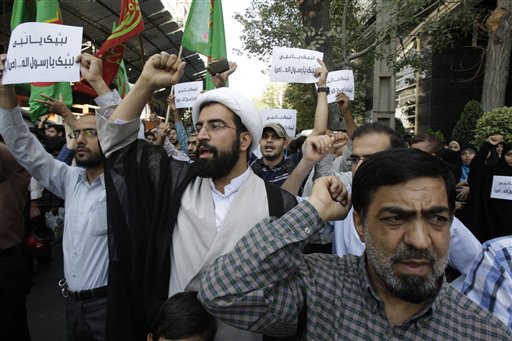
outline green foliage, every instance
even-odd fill
[[[506,142],[512,142],[512,107],[500,107],[484,113],[481,118],[477,121],[475,134],[472,143],[477,146],[478,146],[487,139],[490,135],[501,134],[503,137]]]
[[[401,136],[405,136],[407,133],[407,132],[401,120],[395,117],[395,129]]]
[[[467,103],[456,124],[452,132],[451,139],[456,140],[462,145],[470,144],[473,139],[478,119],[482,116],[483,110],[478,101],[472,100]]]
[[[249,54],[263,61],[267,61],[274,46],[297,47],[304,47],[305,37],[305,33],[301,26],[301,17],[296,5],[296,0],[275,0],[271,1],[263,0],[252,0],[251,4],[245,11],[243,15],[238,13],[234,16],[236,20],[240,22],[244,29],[241,38],[243,47]]]
[[[426,134],[430,135],[434,135],[436,137],[442,142],[444,143],[445,142],[445,138],[442,132],[440,131],[433,131],[433,130],[429,128],[426,132]]]
[[[260,110],[264,109],[281,108],[290,108],[289,104],[285,102],[284,98],[284,94],[289,84],[283,83],[271,83],[265,90],[260,97],[255,100],[256,107]]]
[[[241,23],[244,29],[241,38],[244,49],[249,56],[268,62],[273,46],[295,47],[313,49],[319,48],[326,42],[331,46],[330,61],[330,71],[353,68],[356,84],[356,99],[351,105],[352,110],[356,115],[367,111],[365,97],[365,77],[373,67],[375,57],[382,58],[392,65],[394,70],[399,70],[407,66],[424,70],[430,65],[430,54],[443,48],[449,47],[458,36],[471,33],[479,13],[474,8],[474,0],[461,0],[456,3],[452,0],[394,0],[384,2],[385,6],[389,6],[389,18],[381,29],[376,30],[376,8],[373,1],[330,0],[329,17],[321,20],[329,20],[331,28],[327,31],[318,31],[312,27],[305,27],[297,0],[253,0],[244,13],[235,15],[235,19]],[[298,127],[312,127],[314,109],[316,100],[310,86],[294,84],[287,88],[286,102],[289,106],[298,110]],[[423,49],[421,53],[409,48],[407,41],[412,41],[411,30],[421,23],[424,28],[416,33],[420,41],[430,43],[432,49]],[[379,48],[379,44],[391,38],[398,41],[398,48],[390,53]],[[437,16],[429,15],[444,12],[449,14]],[[456,6],[455,10],[448,9]]]
[[[314,124],[314,117],[316,106],[316,95],[311,84],[289,84],[284,95],[284,102],[288,107],[288,108],[297,110],[297,131],[299,132],[303,130],[312,128]]]

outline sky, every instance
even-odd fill
[[[235,73],[230,76],[230,87],[239,91],[251,99],[259,97],[269,84],[269,78],[267,74],[262,74],[261,71],[267,69],[267,64],[262,62],[255,58],[249,58],[236,55],[232,49],[238,49],[242,50],[242,44],[240,38],[242,31],[242,25],[232,17],[237,13],[243,13],[246,7],[250,6],[250,0],[224,0],[222,3],[223,7],[224,21],[228,60],[237,62],[237,69]]]

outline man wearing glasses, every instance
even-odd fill
[[[104,340],[106,327],[106,307],[108,256],[106,199],[103,163],[104,158],[99,145],[94,115],[86,115],[77,121],[70,137],[76,140],[75,157],[78,167],[73,167],[54,159],[33,136],[24,122],[17,104],[13,85],[1,85],[0,77],[0,131],[6,143],[19,163],[36,179],[53,193],[65,200],[65,215],[63,239],[64,272],[65,278],[59,282],[65,298],[67,331],[68,340],[81,340],[85,339]],[[92,85],[100,96],[95,101],[101,106],[113,104],[120,99],[116,93],[111,92],[102,79],[101,61],[89,55],[82,55],[77,60],[80,64],[82,76]],[[0,55],[0,76],[6,56]]]
[[[179,161],[168,157],[162,149],[137,140],[140,113],[154,91],[178,82],[182,77],[185,64],[175,56],[163,52],[148,59],[135,85],[108,119],[97,115],[101,147],[107,158],[105,176],[107,186],[110,244],[108,321],[113,323],[108,331],[114,340],[138,340],[146,337],[150,325],[154,322],[160,305],[173,294],[185,291],[197,291],[203,270],[217,257],[231,250],[239,239],[259,220],[270,215],[280,215],[295,204],[295,198],[277,187],[266,183],[252,172],[247,163],[249,153],[257,147],[262,133],[262,124],[255,106],[241,94],[229,88],[220,88],[203,93],[192,106],[192,117],[197,136],[197,146],[193,163]],[[216,338],[220,340],[261,340],[263,336],[219,324]],[[271,204],[274,199],[281,205],[281,212],[273,212],[276,206]]]

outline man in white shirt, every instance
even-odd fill
[[[84,116],[77,122],[72,134],[77,143],[75,156],[77,164],[82,167],[72,167],[54,159],[29,131],[22,118],[16,99],[13,85],[0,85],[0,131],[6,143],[19,163],[36,179],[53,193],[65,200],[65,215],[63,239],[64,271],[65,279],[60,282],[66,301],[66,316],[68,340],[104,340],[106,327],[106,304],[108,259],[106,199],[103,165],[104,158],[99,146],[95,119],[93,115]],[[119,100],[119,96],[111,92],[102,79],[101,61],[89,55],[82,55],[77,59],[81,64],[82,75],[96,90],[100,95],[95,101],[100,105],[110,105]],[[0,55],[0,73],[7,55]]]

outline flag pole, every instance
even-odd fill
[[[167,109],[165,121],[166,124],[169,123],[171,107],[170,104],[168,104]],[[179,52],[177,57],[179,61],[179,58],[180,60],[183,51],[183,47],[181,44],[180,47]],[[169,97],[173,96],[174,92],[174,85],[171,85],[170,93]]]

